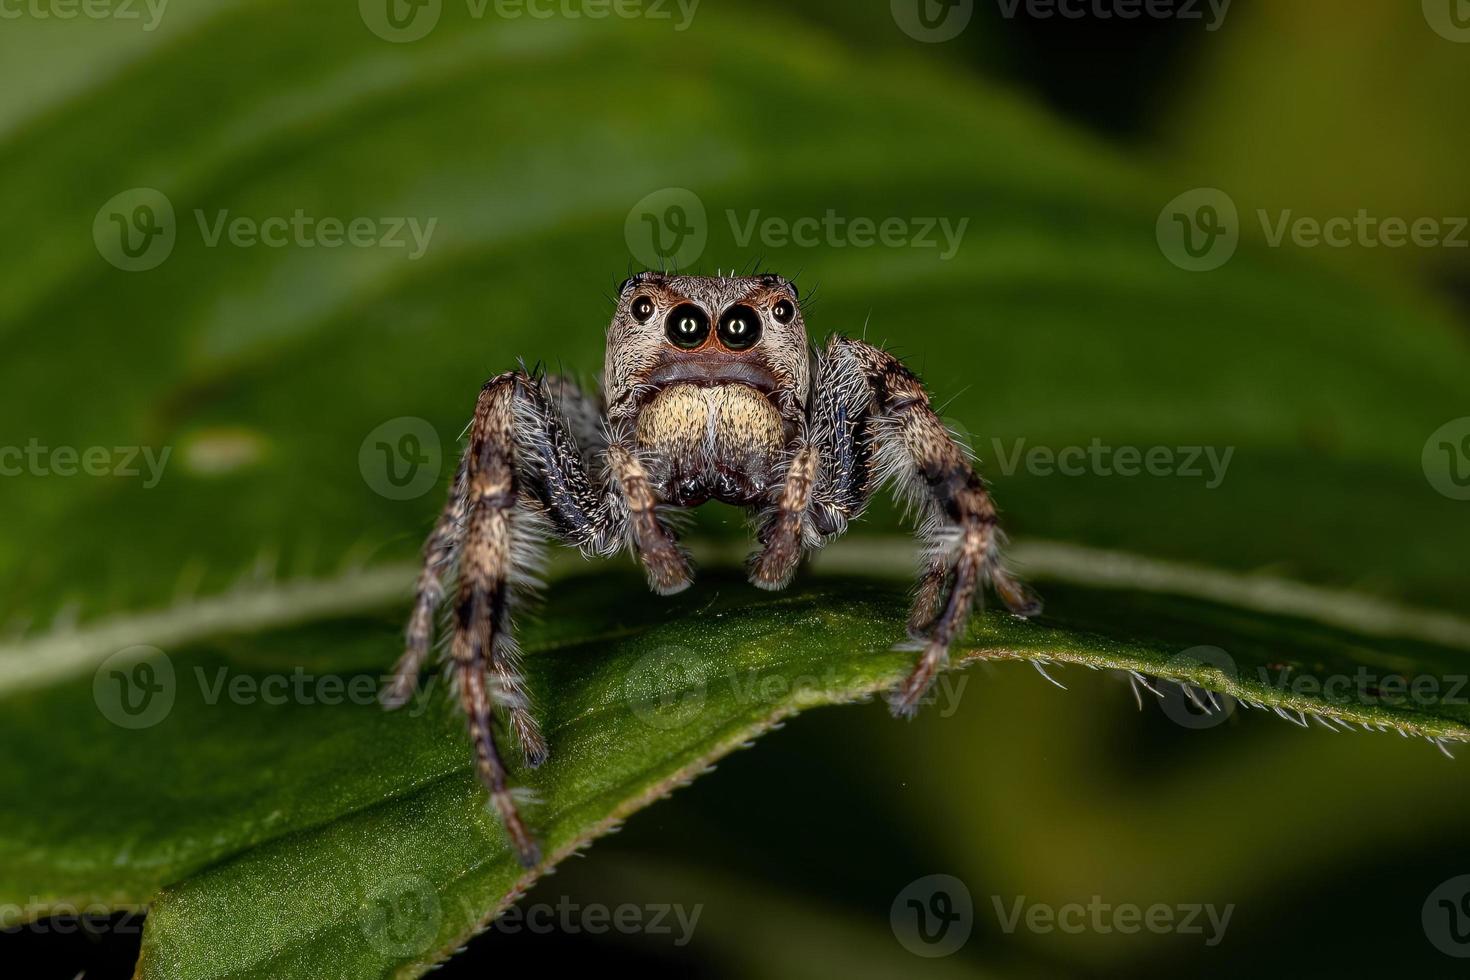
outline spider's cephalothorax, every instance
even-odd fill
[[[502,709],[528,763],[538,765],[548,753],[519,673],[509,614],[516,591],[525,588],[537,543],[547,533],[591,555],[609,555],[627,546],[642,562],[654,591],[669,595],[691,584],[691,566],[665,518],[668,510],[716,500],[748,508],[757,524],[760,547],[749,564],[753,584],[775,590],[789,583],[803,554],[842,534],[880,486],[891,483],[917,514],[928,549],[907,629],[919,659],[908,679],[889,696],[895,714],[910,714],[924,696],[987,581],[1017,615],[1032,615],[1039,605],[1001,566],[995,507],[964,452],[932,409],[929,396],[913,373],[885,350],[835,335],[818,351],[808,345],[796,288],[780,276],[702,278],[642,273],[623,282],[608,336],[601,397],[587,394],[566,378],[544,378],[523,370],[502,374],[483,385],[447,505],[428,540],[406,647],[384,701],[394,707],[410,697],[431,645],[434,613],[444,599],[444,579],[454,579],[450,668],[469,722],[479,770],[524,865],[537,864],[539,854],[509,791],[492,724],[493,709]]]

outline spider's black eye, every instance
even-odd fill
[[[635,298],[631,305],[631,310],[634,317],[639,323],[647,323],[652,317],[655,311],[655,306],[651,298],[644,294]]]
[[[685,349],[693,349],[702,345],[708,336],[710,329],[710,322],[706,313],[696,305],[685,303],[675,308],[669,315],[666,322],[666,336],[675,346]]]
[[[759,340],[761,333],[761,321],[755,310],[743,304],[737,304],[727,309],[720,319],[719,328],[719,339],[726,348],[737,351],[745,350],[751,347]]]
[[[789,324],[795,316],[795,307],[793,303],[786,299],[781,299],[772,307],[772,315],[777,322],[783,324]]]

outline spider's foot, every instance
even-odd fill
[[[402,707],[412,699],[418,690],[418,680],[417,675],[399,674],[394,676],[385,688],[380,692],[379,701],[385,709],[391,711]]]
[[[682,592],[692,584],[693,576],[688,559],[677,546],[671,544],[665,547],[651,548],[644,551],[643,556],[650,588],[658,595],[669,596]]]
[[[938,616],[937,601],[930,601],[922,594],[916,598],[910,612],[906,627],[907,636],[912,643],[920,645],[913,648],[917,649],[927,643],[928,637]]]
[[[947,658],[947,648],[941,644],[930,642],[925,646],[919,661],[904,682],[889,694],[887,699],[892,715],[901,718],[912,718],[931,687],[941,665]]]
[[[1025,586],[1001,571],[992,571],[991,578],[995,590],[1012,614],[1022,618],[1029,618],[1039,615],[1042,611],[1043,605],[1039,597]]]
[[[778,591],[787,587],[795,577],[798,565],[798,554],[766,549],[752,556],[748,562],[749,580],[754,586],[769,591]]]
[[[534,841],[530,841],[526,849],[518,849],[518,861],[523,868],[527,870],[531,870],[537,867],[541,861],[539,848]]]
[[[512,718],[512,725],[527,766],[534,769],[542,765],[550,757],[549,748],[535,721],[527,715],[519,714]]]
[[[540,862],[540,849],[521,817],[518,809],[509,791],[502,790],[491,794],[491,799],[505,829],[522,867],[528,870],[536,867]]]

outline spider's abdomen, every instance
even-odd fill
[[[748,503],[762,495],[769,483],[771,470],[780,457],[785,441],[783,420],[773,403],[755,388],[742,384],[708,385],[674,383],[661,391],[640,412],[637,428],[638,446],[648,453],[650,474],[666,502],[692,506],[711,498],[735,504]]]

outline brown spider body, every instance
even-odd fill
[[[476,750],[478,768],[523,863],[534,866],[540,856],[511,796],[492,725],[495,708],[503,711],[528,763],[538,765],[548,754],[519,673],[510,617],[516,595],[526,587],[539,538],[550,534],[592,556],[630,549],[640,560],[656,593],[677,593],[693,581],[689,559],[677,542],[664,512],[714,500],[746,508],[756,522],[761,547],[750,562],[751,583],[770,590],[787,586],[804,554],[843,534],[881,485],[892,484],[918,515],[927,553],[908,627],[920,660],[889,700],[896,714],[911,714],[928,689],[987,580],[1015,614],[1030,615],[1040,607],[1001,566],[996,512],[984,485],[935,412],[920,381],[893,356],[864,342],[833,336],[821,351],[809,346],[794,285],[778,276],[699,278],[645,273],[624,282],[608,335],[601,400],[586,394],[571,381],[514,371],[483,386],[448,503],[428,542],[406,646],[384,701],[394,707],[409,698],[431,645],[434,612],[445,598],[444,579],[455,579],[449,661]]]

